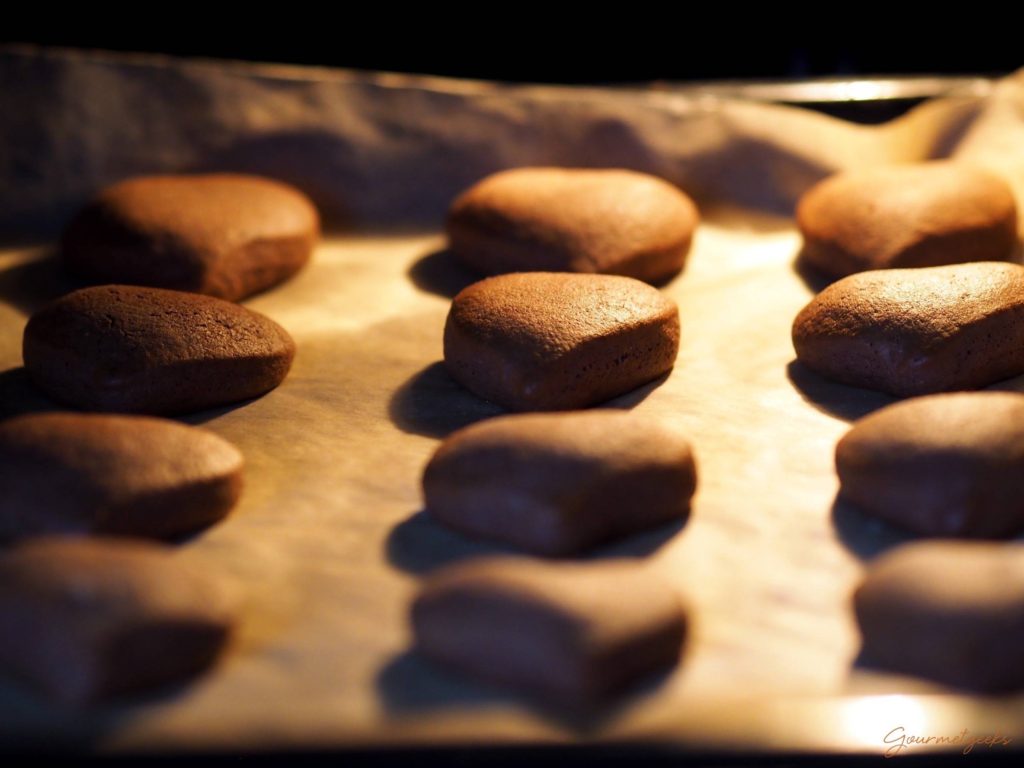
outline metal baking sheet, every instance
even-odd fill
[[[703,218],[686,271],[662,289],[680,304],[683,344],[671,375],[608,404],[679,424],[693,437],[701,480],[689,522],[608,546],[593,557],[633,557],[666,576],[693,605],[693,629],[683,662],[675,671],[608,707],[586,712],[559,710],[458,678],[421,661],[409,648],[407,607],[423,576],[443,564],[501,550],[463,539],[434,525],[421,511],[420,472],[439,440],[456,428],[499,412],[461,389],[442,371],[441,336],[450,296],[474,278],[454,263],[436,227],[412,232],[398,220],[328,233],[308,268],[293,280],[245,303],[288,327],[299,347],[294,369],[281,387],[261,399],[187,418],[237,443],[247,458],[246,488],[240,505],[225,522],[178,545],[178,554],[234,582],[245,597],[245,614],[230,650],[214,670],[191,685],[107,709],[80,714],[50,708],[7,681],[0,682],[0,740],[5,745],[64,744],[92,752],[299,749],[423,745],[629,743],[693,750],[809,751],[882,753],[904,736],[1000,735],[1012,741],[974,749],[1009,750],[1024,738],[1024,696],[968,697],[923,681],[861,668],[848,598],[868,559],[906,538],[837,503],[832,448],[852,420],[884,404],[889,398],[824,381],[796,365],[789,335],[791,320],[819,286],[793,268],[800,242],[790,217],[776,211],[804,172],[779,148],[796,126],[812,153],[816,135],[845,144],[822,151],[834,159],[870,144],[881,158],[905,143],[909,124],[920,137],[941,134],[937,116],[959,116],[957,150],[982,161],[1012,157],[998,149],[1020,124],[992,125],[1006,101],[928,105],[900,126],[874,133],[795,110],[748,104],[704,105],[714,115],[741,115],[761,132],[733,145],[698,188],[727,190],[740,181],[711,178],[729,168],[762,167],[764,153],[785,168],[763,182],[789,181],[757,193],[773,205],[701,197]],[[0,415],[53,407],[32,390],[20,365],[20,335],[29,312],[68,288],[48,244],[9,247],[0,254]],[[633,134],[671,143],[641,116]],[[556,111],[545,95],[517,93],[508,97]],[[1011,81],[995,89],[1014,104],[1021,86]],[[413,101],[440,97],[424,85]],[[414,177],[416,169],[402,168],[393,177]],[[1024,391],[1024,379],[999,385]],[[931,748],[912,743],[903,755]],[[496,109],[490,92],[481,109]],[[479,117],[470,98],[461,107]]]

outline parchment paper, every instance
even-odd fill
[[[418,78],[19,51],[0,53],[0,220],[8,248],[0,254],[0,416],[53,406],[33,391],[20,366],[20,336],[28,313],[68,288],[47,245],[14,247],[17,238],[54,235],[67,213],[98,185],[131,173],[216,167],[269,173],[298,183],[315,195],[330,220],[359,230],[331,230],[308,268],[288,283],[245,303],[288,327],[299,345],[295,366],[283,386],[259,400],[187,418],[237,443],[247,458],[246,491],[229,520],[178,545],[178,557],[201,561],[245,593],[245,613],[233,646],[213,672],[180,689],[86,714],[53,710],[8,681],[0,682],[0,739],[5,745],[64,744],[100,751],[347,747],[356,745],[634,742],[688,748],[883,751],[894,727],[924,736],[1001,733],[1024,739],[1024,696],[984,699],[861,667],[848,598],[868,558],[907,538],[835,502],[834,444],[852,420],[890,401],[888,397],[827,382],[794,364],[789,324],[820,285],[792,265],[800,244],[788,212],[804,187],[838,167],[957,153],[1024,181],[1024,76],[1005,79],[987,96],[954,97],[931,103],[883,128],[860,128],[796,109],[679,97],[670,93],[510,87]],[[625,165],[662,174],[692,191],[705,215],[686,271],[663,289],[681,306],[683,346],[671,376],[609,403],[680,424],[693,436],[701,479],[690,522],[604,548],[595,557],[633,557],[664,574],[693,605],[693,630],[682,665],[608,708],[586,712],[557,710],[452,676],[409,653],[407,607],[423,575],[445,563],[501,550],[448,533],[423,516],[418,477],[442,436],[499,410],[455,386],[440,366],[443,323],[451,295],[473,279],[446,254],[439,221],[452,194],[481,175],[502,166],[534,163]],[[999,386],[1024,391],[1019,378]]]

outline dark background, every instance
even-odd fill
[[[545,14],[544,7],[487,5],[473,9],[410,11],[397,6],[337,4],[332,15],[297,4],[279,5],[273,12],[242,5],[225,16],[221,6],[152,6],[103,18],[91,13],[70,19],[66,10],[54,11],[49,18],[6,20],[0,27],[0,43],[19,43],[316,65],[524,82],[593,84],[736,79],[790,79],[895,74],[1003,74],[1024,66],[1024,42],[1017,20],[997,12],[980,19],[965,12],[950,20],[894,22],[883,6],[830,4],[797,14],[775,11],[759,12],[711,0],[698,18],[689,5],[651,7],[621,3],[615,15],[580,3],[573,12],[589,18],[585,23],[562,12]],[[550,4],[549,11],[571,7]]]

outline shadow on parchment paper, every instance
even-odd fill
[[[36,388],[24,367],[17,367],[0,372],[0,419],[26,414],[53,411],[66,410],[66,408],[47,397]]]
[[[881,658],[869,651],[862,640],[855,656],[851,659],[847,677],[848,684],[856,684],[858,675],[883,676],[886,681],[886,687],[902,696],[948,696],[951,688],[956,687],[922,675],[915,674],[908,669]],[[1021,764],[1019,751],[1007,756],[1009,761],[996,760],[992,765],[1016,766]],[[938,756],[933,756],[931,760],[923,761],[920,765],[945,765]],[[964,759],[964,755],[956,755],[956,759],[949,762],[950,766]],[[905,755],[912,758],[917,756]]]
[[[805,248],[801,248],[794,260],[794,271],[813,293],[818,293],[842,278],[842,276],[830,276],[811,263],[807,261]],[[1009,263],[1021,264],[1024,259],[1024,243],[1018,243],[1006,259]]]
[[[686,518],[665,524],[649,530],[640,532],[635,534],[602,546],[587,554],[583,559],[592,560],[631,558],[643,559],[652,555],[675,538],[685,527],[692,511],[688,509]]]
[[[426,254],[411,265],[407,273],[410,280],[421,290],[452,299],[463,289],[473,283],[483,279],[482,275],[475,274],[459,263],[450,250],[444,249]]]
[[[26,369],[22,366],[0,372],[0,419],[26,414],[56,411],[79,410],[71,406],[67,406],[52,400],[35,387]],[[180,422],[194,426],[201,425],[237,409],[258,401],[258,397],[223,406],[175,417]]]
[[[507,413],[504,409],[472,394],[452,379],[445,369],[443,362],[438,361],[428,366],[417,373],[396,390],[389,403],[389,417],[402,431],[433,437],[443,438],[456,430],[482,420]],[[654,380],[597,406],[603,408],[632,409],[666,381],[670,374],[666,373]]]
[[[175,415],[169,417],[188,425],[195,426],[201,426],[220,417],[237,410],[244,408],[257,402],[269,392],[255,397],[191,413]]]
[[[47,303],[65,294],[82,286],[74,282],[64,273],[56,251],[47,251],[38,257],[10,267],[0,272],[0,301],[7,303],[27,314],[31,314]]]
[[[419,511],[394,526],[388,535],[385,546],[387,560],[392,565],[406,572],[423,575],[442,567],[477,557],[500,555],[511,556],[526,556],[522,551],[496,543],[473,539],[449,530],[434,520],[424,511]],[[686,520],[681,520],[639,533],[600,547],[586,554],[584,559],[591,560],[630,558],[643,558],[651,555],[674,538],[686,526]]]
[[[95,708],[62,707],[48,702],[45,698],[25,684],[5,676],[0,682],[0,710],[4,713],[3,722],[0,726],[0,748],[4,752],[38,752],[43,754],[66,750],[83,751],[112,729],[108,723],[111,718]],[[40,734],[39,723],[46,723],[46,730]]]
[[[857,671],[876,673],[903,675],[910,674],[905,671],[888,666],[880,660],[873,657],[862,642],[855,657],[850,661],[850,673]],[[909,695],[915,691],[906,690]],[[926,693],[929,691],[925,690],[920,693]],[[921,679],[915,677],[915,681]]]
[[[180,702],[194,693],[196,678],[167,684],[145,692],[126,694],[86,706],[53,704],[35,690],[17,681],[10,681],[0,679],[0,709],[4,714],[4,721],[0,731],[0,749],[4,752],[21,751],[53,755],[66,750],[86,755],[99,744],[105,743],[109,735],[122,732],[126,726],[147,716],[147,711],[182,706]],[[45,730],[40,729],[40,723],[45,723]]]
[[[983,391],[994,391],[1009,392],[1024,393],[1024,374],[998,382],[983,389]]]
[[[805,248],[801,247],[793,262],[794,271],[810,290],[817,294],[839,279],[839,277],[828,275],[807,260]]]
[[[831,518],[838,539],[850,552],[863,560],[869,560],[896,546],[913,541],[920,538],[908,532],[904,532],[880,520],[868,516],[840,493],[836,497],[831,509]]]
[[[795,358],[787,366],[787,377],[805,401],[822,411],[848,421],[854,421],[889,404],[896,402],[897,398],[879,392],[845,385],[830,381],[807,368]]]
[[[391,420],[401,431],[435,437],[444,437],[456,430],[481,420],[503,414],[503,409],[472,394],[455,382],[448,374],[442,362],[435,362],[421,370],[397,388],[390,400],[388,409]]]
[[[417,574],[426,574],[440,567],[476,557],[495,555],[514,555],[515,551],[498,545],[470,539],[449,530],[436,522],[425,511],[419,511],[394,526],[388,534],[385,546],[387,560],[392,565],[406,572]]]
[[[664,673],[642,683],[626,695],[601,703],[559,706],[464,678],[434,665],[414,650],[408,650],[395,657],[377,673],[376,687],[387,710],[396,714],[413,714],[431,710],[474,709],[490,706],[512,706],[528,710],[537,716],[581,736],[597,733],[632,703],[632,698],[653,694],[669,675]]]
[[[661,375],[657,378],[622,395],[618,396],[596,406],[596,408],[609,408],[627,410],[634,408],[638,405],[650,395],[659,387],[667,381],[671,374],[671,370]]]
[[[460,264],[450,250],[445,249],[424,255],[410,267],[407,274],[412,282],[422,290],[452,299],[462,290],[470,285],[483,279],[488,276],[475,273]],[[663,288],[672,282],[683,273],[685,269],[680,269],[653,283],[654,287]]]

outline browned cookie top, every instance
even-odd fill
[[[970,392],[927,396],[896,403],[857,421],[837,445],[836,464],[844,495],[868,513],[924,535],[989,537],[1012,535],[1024,529],[1024,395],[1004,392]]]
[[[873,562],[853,601],[863,636],[865,660],[899,672],[918,675],[956,686],[983,691],[1004,691],[1024,688],[1024,666],[1020,662],[1020,648],[1024,638],[1024,550],[1021,546],[939,541],[905,544]]]
[[[677,305],[655,289],[630,277],[533,272],[503,275],[483,280],[464,289],[453,301],[445,327],[445,360],[448,370],[459,382],[479,395],[513,410],[555,410],[585,407],[621,394],[653,379],[671,369],[678,351],[679,322]]]
[[[217,174],[213,175],[165,175],[129,179],[106,188],[77,215],[63,235],[63,256],[68,269],[87,282],[136,284],[198,292],[235,301],[275,285],[295,273],[307,262],[319,232],[318,213],[306,196],[286,184],[256,176]]]
[[[99,286],[76,291],[51,303],[32,316],[25,329],[23,349],[25,365],[34,382],[50,396],[85,409],[145,413],[185,412],[253,397],[274,388],[284,379],[294,356],[294,343],[286,331],[269,318],[233,303],[208,296],[145,287]]]
[[[241,491],[243,456],[234,446],[211,432],[167,420],[146,417],[57,413],[18,416],[0,424],[0,541],[48,533],[108,533],[159,538],[178,535],[209,524],[223,517],[236,502]]]
[[[849,384],[906,396],[952,390],[978,388],[1024,372],[1024,267],[1008,263],[985,262],[916,269],[871,271],[849,276],[823,290],[798,314],[793,326],[793,342],[800,362],[824,375]]]
[[[1017,242],[1016,205],[1010,186],[994,174],[969,166],[945,161],[882,167],[839,173],[817,184],[802,197],[797,207],[797,221],[805,241],[804,260],[829,275],[840,276],[871,269],[935,266],[970,261],[995,261],[1009,259]]]
[[[154,544],[118,539],[74,538],[43,538],[26,541],[0,554],[0,665],[19,678],[32,683],[49,696],[65,703],[85,704],[117,694],[151,688],[188,678],[209,665],[225,644],[236,613],[236,600],[221,581],[180,560],[172,551]]]
[[[676,429],[632,413],[609,409],[549,414],[523,414],[489,419],[457,431],[442,443],[425,469],[423,483],[427,512],[443,523],[467,535],[501,541],[541,555],[573,555],[603,542],[686,517],[696,485],[696,468],[689,440]]]
[[[450,320],[453,324],[469,326],[482,338],[512,344],[521,342],[525,353],[536,359],[557,356],[588,342],[612,335],[625,329],[643,327],[651,323],[679,316],[676,304],[659,292],[630,278],[550,273],[526,273],[507,275],[486,279],[469,286],[457,295],[451,307]]]
[[[16,590],[52,596],[62,592],[67,600],[66,608],[69,619],[79,618],[98,627],[101,621],[118,616],[193,614],[222,620],[233,609],[233,602],[219,581],[212,579],[200,570],[179,561],[173,549],[139,540],[72,537],[40,537],[19,544],[0,555],[0,590],[9,593]]]
[[[453,565],[431,576],[413,605],[412,618],[418,649],[430,658],[481,679],[575,703],[587,703],[616,692],[653,673],[673,666],[679,659],[687,624],[683,604],[672,588],[648,570],[631,563],[616,562],[555,564],[512,558],[489,558]]]
[[[563,271],[623,274],[650,282],[660,282],[683,268],[699,215],[692,201],[676,187],[656,177],[634,171],[609,169],[520,168],[497,173],[477,183],[454,201],[446,223],[452,251],[470,267],[485,274],[521,271]]]

